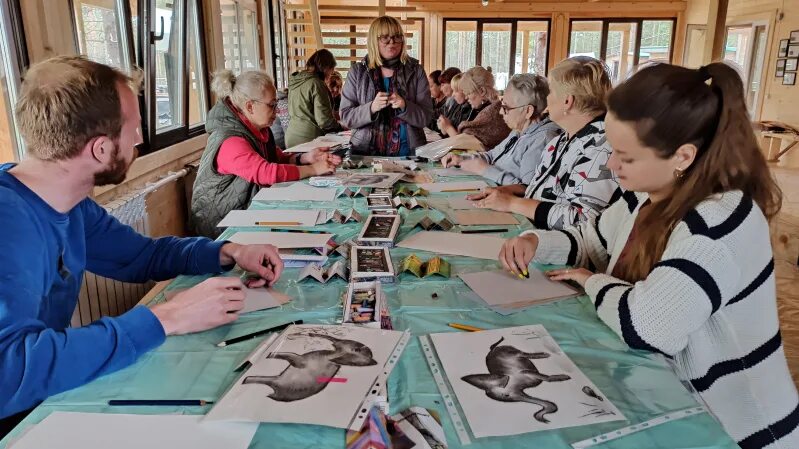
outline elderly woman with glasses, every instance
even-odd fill
[[[261,187],[279,183],[333,172],[341,160],[338,156],[329,154],[326,148],[317,149],[301,156],[284,154],[276,145],[270,127],[275,120],[277,103],[275,86],[270,76],[260,71],[249,71],[236,76],[227,69],[215,74],[211,87],[219,100],[209,113],[205,127],[210,135],[203,153],[194,186],[190,216],[191,226],[197,234],[214,238],[221,232],[215,225],[231,210],[246,209],[253,197]]]
[[[393,17],[383,16],[373,21],[369,28],[367,45],[368,53],[364,59],[351,67],[342,94],[340,114],[342,124],[352,130],[351,144],[356,154],[403,156],[415,154],[415,149],[427,142],[423,129],[429,122],[433,113],[433,106],[427,77],[424,70],[417,60],[408,56],[405,44],[405,35],[399,21]]]
[[[528,74],[517,74],[511,78],[500,106],[500,112],[505,122],[512,130],[508,137],[490,151],[477,153],[472,157],[448,154],[441,160],[444,166],[458,166],[462,169],[489,179],[500,185],[529,184],[542,157],[545,145],[562,132],[559,126],[552,122],[544,113],[547,107],[547,97],[549,93],[549,87],[546,79],[538,75]]]
[[[463,73],[457,87],[463,92],[472,110],[473,119],[462,122],[456,127],[448,117],[440,116],[438,123],[438,127],[444,135],[451,137],[462,133],[472,135],[479,140],[483,147],[487,149],[495,147],[507,137],[511,131],[500,114],[500,102],[496,89],[493,75],[483,67],[476,66]]]

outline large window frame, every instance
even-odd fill
[[[204,34],[203,0],[172,0],[173,10],[173,30],[178,36],[176,43],[177,54],[175,58],[179,81],[170,95],[175,95],[178,101],[174,110],[178,112],[176,124],[159,128],[158,121],[156,86],[156,44],[163,35],[163,20],[156,21],[156,0],[137,0],[137,19],[134,30],[131,0],[113,0],[119,31],[119,43],[122,69],[129,70],[139,66],[143,71],[143,95],[139,95],[142,134],[144,142],[139,155],[148,154],[186,140],[204,133],[204,115],[209,109],[210,96],[207,63],[206,40],[202,38]],[[199,82],[195,108],[199,110],[201,119],[192,123],[190,101],[192,85]],[[69,5],[73,12],[74,36],[76,48],[81,48],[81,38],[73,5]],[[191,59],[195,60],[197,78],[192,79],[190,63]],[[189,44],[189,33],[198,37]]]
[[[674,17],[650,17],[632,18],[628,17],[588,18],[572,17],[569,22],[569,30],[568,34],[569,38],[566,48],[568,53],[570,53],[572,36],[572,31],[574,22],[602,22],[602,26],[600,40],[600,54],[597,59],[605,62],[607,55],[607,46],[609,29],[610,23],[631,23],[636,25],[635,46],[633,52],[633,67],[639,66],[641,45],[643,29],[643,22],[658,21],[672,21],[671,42],[669,48],[669,62],[673,62],[675,41],[677,29],[676,28],[677,19]]]
[[[446,36],[447,30],[447,26],[449,22],[476,22],[476,46],[475,63],[478,67],[482,65],[483,29],[485,24],[511,24],[510,32],[509,65],[509,78],[515,74],[516,60],[516,51],[518,27],[518,22],[539,22],[546,23],[547,41],[545,60],[548,60],[551,51],[552,35],[552,18],[538,17],[512,18],[443,18],[443,35]],[[442,41],[442,62],[446,63],[446,37]],[[545,72],[541,76],[546,76],[549,69],[548,63],[544,64]],[[469,66],[461,70],[468,70]],[[523,63],[521,67],[526,67]]]
[[[28,67],[29,61],[19,0],[0,0],[0,52],[0,62],[3,66],[2,72],[6,81],[0,88],[5,92],[0,91],[0,95],[4,95],[3,103],[7,102],[5,111],[0,111],[0,114],[6,114],[9,128],[9,140],[12,146],[10,153],[13,155],[14,160],[19,160],[24,156],[25,146],[17,127],[14,109],[18,97],[21,81],[21,75],[24,68]]]
[[[268,44],[269,56],[264,58],[266,61],[268,69],[271,73],[278,89],[287,88],[289,75],[288,70],[289,65],[286,24],[285,9],[283,0],[269,0],[265,8],[266,22],[270,31],[271,32],[263,34],[268,37]],[[274,29],[277,23],[278,29]]]

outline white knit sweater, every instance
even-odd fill
[[[690,381],[728,432],[742,448],[799,449],[799,397],[789,373],[779,332],[773,259],[767,221],[758,206],[738,190],[711,197],[698,205],[673,230],[662,257],[646,279],[633,285],[609,275],[627,241],[640,207],[647,198],[645,194],[627,193],[597,218],[562,231],[529,231],[539,236],[536,262],[597,267],[584,288],[597,309],[598,316],[632,348],[659,352],[673,358],[681,377]]]

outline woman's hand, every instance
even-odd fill
[[[461,156],[450,152],[445,155],[441,160],[442,164],[444,168],[458,166],[461,162],[463,160]]]
[[[371,104],[370,109],[373,114],[378,112],[388,106],[389,102],[389,95],[385,92],[378,92],[375,97]]]
[[[476,201],[475,206],[479,208],[484,208],[502,212],[511,212],[511,204],[515,197],[507,193],[497,190],[493,190],[483,198]]]
[[[438,128],[443,133],[451,137],[457,134],[457,130],[453,125],[450,119],[442,115],[438,117],[437,124]]]
[[[336,169],[336,165],[330,161],[326,159],[322,160],[319,160],[310,165],[314,176],[323,176],[328,175],[334,173]]]
[[[587,281],[595,273],[583,268],[579,268],[577,269],[559,269],[546,272],[546,274],[551,280],[560,281],[572,281],[577,282],[580,286],[584,288]]]
[[[468,172],[478,175],[482,175],[486,169],[490,166],[485,160],[479,157],[472,157],[474,158],[467,159],[460,162],[460,168]]]
[[[329,147],[319,147],[321,148],[316,148],[300,156],[300,163],[308,165],[321,161],[327,161],[331,163],[336,166],[340,165],[342,161],[341,157],[333,154],[329,154]]]
[[[528,274],[527,268],[534,256],[537,248],[538,238],[534,233],[522,236],[513,238],[506,240],[499,254],[498,258],[503,267],[516,275],[520,274],[524,275]]]
[[[406,106],[405,99],[395,92],[388,97],[388,101],[394,109],[405,110]]]
[[[497,189],[498,188],[492,187],[487,187],[477,193],[472,194],[468,194],[466,197],[467,200],[474,201],[481,200],[485,198]]]

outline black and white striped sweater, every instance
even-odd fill
[[[562,231],[529,231],[539,236],[536,262],[588,267],[592,263],[596,273],[587,280],[585,290],[594,303],[599,317],[632,348],[659,352],[673,358],[681,377],[690,381],[728,432],[742,448],[799,449],[799,397],[788,370],[779,331],[773,259],[767,221],[757,205],[738,190],[711,197],[698,205],[673,230],[661,259],[645,280],[632,284],[609,275],[627,241],[640,207],[648,196],[628,192],[598,217]]]

